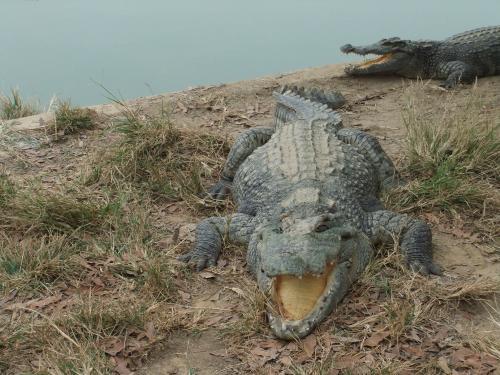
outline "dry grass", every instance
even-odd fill
[[[0,255],[0,291],[6,291],[15,290],[19,293],[42,293],[53,284],[63,281],[78,280],[83,270],[77,259],[78,254],[86,248],[71,240],[67,236],[58,234],[33,237],[28,236],[20,237],[11,235],[0,238],[0,247],[2,251]]]
[[[12,89],[10,96],[4,95],[0,93],[0,120],[6,120],[19,118],[33,115],[41,112],[38,104],[32,101],[31,102],[27,102],[23,100],[20,93],[18,89]]]
[[[28,307],[18,306],[14,313],[14,318],[0,329],[2,340],[0,344],[0,369],[8,373],[15,372],[70,374],[94,373],[98,374],[111,373],[114,365],[110,358],[121,354],[129,359],[140,363],[154,344],[163,339],[156,328],[162,328],[162,334],[174,328],[177,323],[175,317],[167,314],[159,315],[151,312],[149,308],[164,308],[168,313],[168,307],[149,300],[141,300],[124,290],[116,290],[115,298],[90,292],[86,295],[79,295],[66,300],[66,308],[60,311],[54,310],[49,315]]]
[[[212,179],[222,164],[229,148],[226,137],[175,127],[171,122],[167,114],[162,112],[157,116],[149,116],[143,115],[138,112],[127,109],[124,113],[124,117],[116,126],[115,131],[122,135],[121,141],[114,145],[104,156],[100,155],[87,179],[87,184],[98,183],[114,186],[128,183],[156,198],[161,198],[171,201],[184,200],[191,203],[200,202],[198,196],[203,190],[202,182],[208,178]]]
[[[452,95],[446,96],[436,109],[434,96],[427,95],[426,86],[422,83],[414,83],[406,90],[403,114],[403,121],[407,131],[406,146],[402,171],[411,182],[407,185],[390,193],[386,198],[388,205],[404,212],[434,210],[453,215],[460,214],[475,222],[476,228],[493,237],[499,226],[497,214],[500,208],[500,163],[500,143],[499,136],[500,124],[492,112],[493,106],[473,88],[462,101]]]
[[[109,229],[112,224],[108,219],[113,215],[118,217],[121,207],[120,199],[103,194],[99,195],[94,192],[84,191],[78,187],[74,187],[61,191],[46,191],[35,183],[31,183],[24,186],[14,183],[4,175],[0,175],[0,216],[0,227],[5,230],[17,231],[22,230],[29,232],[34,231],[48,234],[53,233],[72,233],[76,231],[97,231]]]
[[[190,327],[189,315],[179,313],[174,307],[179,297],[178,287],[191,279],[186,266],[173,261],[172,251],[164,247],[162,240],[172,232],[167,228],[157,229],[152,220],[152,211],[161,211],[161,204],[182,198],[202,200],[195,195],[201,191],[201,179],[217,173],[227,148],[226,140],[220,137],[178,130],[164,117],[141,117],[128,110],[118,128],[119,138],[104,154],[99,150],[98,178],[93,181],[82,178],[47,188],[38,181],[29,180],[23,181],[0,174],[0,307],[0,373],[109,373],[120,366],[139,367],[149,352],[160,344],[168,332],[177,327]],[[56,122],[60,125],[67,122],[67,129],[82,129],[88,123],[80,117],[80,111],[63,104]]]
[[[95,128],[100,120],[96,111],[86,108],[72,107],[70,100],[59,101],[56,106],[54,120],[49,123],[45,130],[52,140],[57,141],[64,139],[64,136]]]

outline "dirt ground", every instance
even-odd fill
[[[407,82],[397,77],[369,78],[351,78],[344,75],[342,66],[332,65],[277,76],[210,87],[199,87],[181,92],[133,100],[130,106],[139,106],[147,112],[156,112],[162,105],[169,109],[173,122],[180,127],[199,128],[207,132],[222,133],[233,137],[250,127],[268,126],[272,121],[274,106],[271,92],[282,84],[293,84],[340,90],[347,99],[347,104],[341,111],[345,126],[361,129],[377,137],[384,148],[397,164],[400,157],[405,133],[401,118],[402,94]],[[217,268],[198,278],[183,294],[183,308],[194,311],[193,319],[205,320],[205,328],[195,332],[179,331],[171,333],[159,349],[154,351],[139,374],[187,374],[256,373],[301,373],[300,364],[313,360],[319,364],[326,345],[334,348],[343,344],[341,331],[330,337],[328,343],[319,333],[302,343],[287,344],[273,339],[269,331],[257,332],[242,339],[244,343],[234,344],[234,340],[225,340],[221,334],[220,324],[231,322],[252,289],[252,281],[246,273],[244,254],[240,251],[235,254],[225,251]],[[23,158],[29,159],[30,169],[20,168],[14,159],[0,157],[0,165],[18,178],[38,176],[47,189],[66,180],[72,180],[80,170],[80,164],[113,138],[104,125],[99,129],[87,132],[62,143],[54,143],[50,148],[38,149],[22,144]],[[481,243],[432,221],[435,260],[445,271],[445,277],[470,277],[472,274],[500,278],[500,253],[494,242]],[[479,305],[461,305],[452,320],[458,331],[472,327],[476,334],[494,335],[500,341],[500,329],[491,318],[490,313]],[[188,247],[193,238],[193,227],[200,219],[173,205],[156,218]],[[496,101],[500,110],[500,77],[479,79],[478,89]],[[428,91],[437,101],[449,94],[438,88],[435,82],[430,82]],[[101,113],[112,118],[118,112],[110,105],[94,107]],[[467,373],[494,373],[493,364],[489,371],[471,366]],[[335,314],[319,328],[323,334],[336,318]],[[363,361],[365,368],[376,359],[366,352]],[[353,305],[362,296],[351,295],[344,303]],[[463,86],[454,93],[459,97],[466,94],[470,87]],[[459,373],[450,371],[442,361],[438,368],[444,373]],[[335,374],[345,370],[338,368],[327,373]],[[285,370],[293,364],[299,366],[292,370]],[[259,361],[249,360],[249,353]],[[38,130],[26,130],[27,134]]]

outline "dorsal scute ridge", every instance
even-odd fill
[[[277,101],[276,122],[280,127],[293,119],[302,119],[308,121],[319,119],[338,128],[342,127],[342,123],[340,115],[331,109],[337,108],[344,104],[345,100],[341,94],[336,92],[327,92],[317,89],[306,89],[302,87],[292,86],[283,86],[274,92],[273,95]]]
[[[299,97],[309,102],[322,104],[331,109],[335,109],[339,108],[345,104],[345,99],[340,92],[336,91],[328,91],[316,88],[317,87],[310,88],[306,88],[302,86],[290,85],[284,85],[279,88],[274,94],[278,93],[279,94],[297,97]]]

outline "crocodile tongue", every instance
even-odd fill
[[[322,295],[328,282],[329,277],[334,267],[329,265],[326,270],[320,275],[315,275],[307,274],[299,278],[291,275],[281,275],[276,277],[275,282],[274,296],[281,316],[288,320],[300,320],[304,318],[311,312]]]
[[[395,53],[387,53],[377,58],[371,59],[366,61],[362,63],[357,65],[358,68],[364,68],[371,65],[378,64],[382,63],[390,59],[394,54]]]

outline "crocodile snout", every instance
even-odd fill
[[[350,44],[346,44],[340,47],[341,52],[345,53],[349,53],[354,51],[354,47]]]

